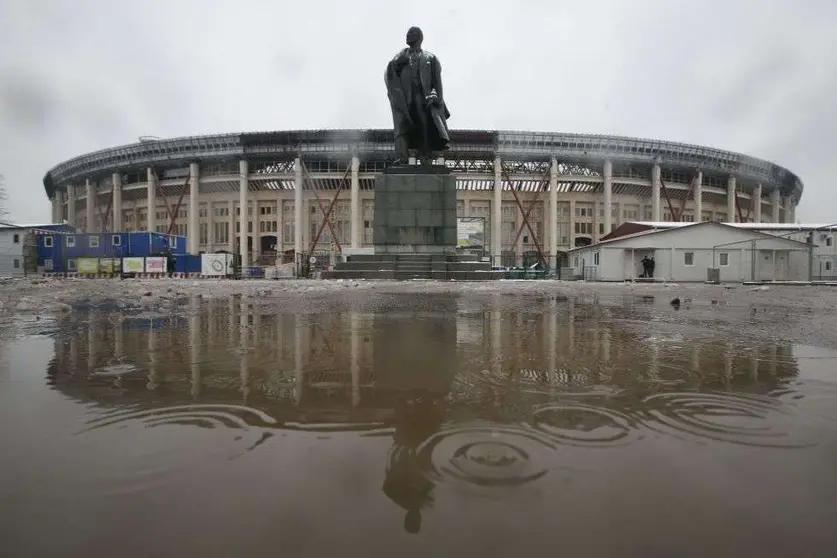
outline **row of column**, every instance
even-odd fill
[[[200,168],[196,161],[190,164],[187,222],[187,247],[190,254],[199,252],[199,194]],[[501,158],[495,157],[495,166],[491,226],[491,238],[492,256],[500,257],[502,249],[502,220],[503,182]],[[547,242],[544,247],[547,254],[555,254],[559,250],[557,217],[558,161],[552,157],[550,167],[548,209],[547,220],[549,224]],[[351,248],[360,248],[363,233],[359,189],[359,160],[356,156],[351,159],[351,195],[350,200]],[[303,172],[302,163],[298,157],[294,164],[294,247],[296,253],[303,253]],[[612,228],[612,161],[605,160],[603,172],[603,224],[606,235]],[[153,169],[147,168],[147,230],[156,231],[156,200],[158,179]],[[240,223],[246,223],[249,194],[249,167],[247,159],[239,162],[239,191]],[[118,173],[113,173],[112,230],[122,230],[122,176]],[[652,221],[661,221],[661,169],[659,164],[653,164],[651,175]],[[92,230],[95,217],[97,193],[94,184],[87,180],[84,187],[87,199],[86,212],[88,230]],[[727,186],[727,219],[734,223],[737,210],[735,177],[730,175]],[[698,172],[694,186],[694,213],[697,221],[702,216],[702,173]],[[67,190],[67,218],[70,223],[75,223],[75,189],[70,186]],[[779,190],[773,190],[770,197],[775,222],[778,216],[781,200]],[[58,191],[53,201],[53,221],[59,222],[63,198]],[[785,222],[793,222],[792,198],[788,196],[784,200]],[[249,233],[247,225],[240,225],[238,233],[240,246],[246,248]],[[753,220],[761,223],[762,215],[761,202],[753,205]],[[762,200],[762,187],[759,183],[751,199]],[[245,248],[241,253],[243,266],[249,265],[249,252]],[[233,214],[230,222],[236,222]]]
[[[492,256],[499,257],[502,251],[500,223],[502,222],[502,181],[501,158],[495,157],[494,195],[491,232]],[[550,168],[548,215],[549,229],[548,243],[545,250],[548,255],[558,253],[557,193],[558,175],[557,158],[552,158]],[[612,230],[612,191],[613,187],[612,164],[611,160],[605,160],[603,170],[603,227],[606,235]],[[660,164],[653,164],[651,176],[652,221],[658,222],[662,221],[661,196],[662,183]],[[703,211],[702,201],[703,193],[702,185],[703,177],[702,172],[698,171],[693,187],[694,215],[697,222],[701,219]],[[727,220],[735,223],[737,210],[736,197],[736,180],[734,176],[728,178],[727,197]],[[758,184],[752,195],[751,200],[758,200],[753,206],[753,221],[757,223],[762,222],[762,185]],[[778,190],[772,190],[771,197],[772,215],[774,222],[778,222],[780,203],[780,194]],[[792,199],[789,195],[784,200],[785,222],[793,222],[793,208]]]
[[[204,305],[194,296],[189,301],[188,331],[149,323],[147,329],[97,324],[92,311],[86,317],[91,323],[80,336],[73,335],[65,342],[57,338],[54,348],[61,372],[93,374],[109,362],[131,362],[141,367],[147,357],[146,388],[154,391],[166,382],[165,366],[187,345],[192,397],[200,398],[204,381],[203,363],[216,360],[211,351],[238,347],[239,389],[246,403],[254,378],[269,379],[272,388],[285,388],[296,403],[302,402],[306,374],[332,369],[343,379],[351,382],[353,408],[360,403],[361,387],[369,387],[392,370],[377,370],[373,346],[379,339],[369,333],[374,326],[375,314],[354,311],[311,322],[300,314],[262,315],[256,300],[245,297],[210,301]],[[453,328],[442,332],[473,348],[482,348],[486,362],[473,362],[457,371],[460,378],[472,373],[508,378],[508,371],[536,373],[539,379],[548,381],[550,392],[556,394],[576,379],[582,385],[605,382],[619,387],[621,379],[587,375],[583,370],[596,367],[581,366],[581,371],[567,373],[569,363],[605,364],[605,368],[629,370],[638,358],[631,346],[639,340],[633,331],[614,329],[597,320],[586,319],[583,300],[570,298],[564,307],[553,297],[547,303],[541,321],[521,327],[524,317],[521,311],[502,310],[498,299],[483,309],[485,320],[458,313]],[[721,380],[726,384],[747,372],[751,382],[775,383],[798,373],[791,345],[769,345],[752,347],[745,355],[726,343],[708,344],[692,343],[688,350],[651,341],[645,348],[643,372],[651,381],[659,381],[662,366],[673,359],[683,362],[687,357],[696,382]],[[330,362],[316,361],[315,335],[323,335],[333,326],[349,332],[325,351]],[[219,362],[228,370],[234,370],[233,361]],[[459,332],[465,330],[467,337],[460,341]]]

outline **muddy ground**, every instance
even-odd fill
[[[330,307],[348,304],[374,310],[384,309],[406,295],[458,294],[478,301],[503,299],[505,305],[527,307],[543,297],[569,297],[582,304],[598,305],[604,308],[640,303],[653,310],[653,321],[672,325],[749,335],[761,339],[837,348],[837,288],[808,286],[763,286],[684,284],[615,284],[553,281],[548,280],[475,282],[308,280],[264,280],[242,281],[225,280],[141,279],[15,279],[0,281],[0,327],[6,328],[20,317],[38,318],[69,313],[80,306],[99,306],[129,313],[178,311],[193,297],[214,298],[241,295],[281,311],[327,311]],[[680,306],[670,304],[679,298]]]

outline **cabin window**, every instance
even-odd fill
[[[49,235],[44,237],[44,246],[47,247],[53,247],[53,236]]]
[[[832,269],[832,262],[827,260],[826,262],[825,260],[825,270],[827,271],[831,271]]]
[[[831,247],[833,244],[833,238],[832,236],[828,236],[826,239],[826,245],[827,247]]]
[[[89,247],[94,248],[98,248],[99,246],[99,237],[97,236],[90,236],[88,240],[89,244]]]
[[[13,237],[13,243],[17,244],[20,243],[20,235],[18,234],[14,234]]]
[[[729,254],[725,252],[721,252],[720,254],[719,252],[719,266],[723,267],[729,265]]]
[[[75,247],[75,236],[71,235],[70,235],[66,237],[66,246],[69,247]]]
[[[694,266],[694,252],[685,252],[684,255],[684,265],[687,266]]]
[[[13,266],[15,269],[19,269],[20,267],[20,260],[18,259],[14,259],[13,262]]]
[[[112,238],[112,245],[115,246],[121,246],[121,239],[120,235],[113,235]]]
[[[599,251],[595,251],[593,255],[593,264],[594,266],[598,266],[600,261],[600,253]]]

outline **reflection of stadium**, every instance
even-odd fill
[[[96,406],[86,430],[133,427],[134,437],[146,427],[206,427],[234,434],[242,453],[260,448],[281,429],[317,432],[352,431],[381,440],[382,490],[403,515],[404,530],[416,533],[444,478],[474,490],[494,490],[538,481],[566,459],[573,446],[602,447],[638,442],[645,430],[749,445],[790,444],[772,421],[783,409],[774,394],[798,375],[789,347],[751,347],[744,352],[727,340],[691,341],[656,339],[641,327],[615,326],[612,320],[625,314],[644,325],[648,306],[626,299],[622,306],[609,306],[606,321],[601,306],[584,301],[548,299],[522,309],[506,296],[481,300],[439,296],[389,305],[385,314],[363,311],[298,314],[267,314],[256,299],[191,300],[186,316],[122,319],[78,312],[66,317],[61,330],[76,334],[58,335],[47,381],[65,395]]]
[[[189,317],[125,320],[120,327],[108,319],[93,319],[90,328],[72,328],[80,334],[58,342],[50,377],[59,389],[79,398],[110,404],[158,400],[164,402],[233,402],[257,407],[281,420],[302,424],[392,423],[394,400],[403,392],[445,393],[450,402],[447,420],[462,420],[489,413],[499,420],[525,420],[533,407],[559,396],[604,387],[616,394],[649,382],[683,379],[686,387],[706,389],[730,388],[755,394],[769,394],[798,373],[789,348],[766,346],[741,349],[728,341],[656,340],[628,326],[617,327],[602,321],[600,307],[576,301],[545,301],[542,313],[505,306],[501,298],[483,304],[447,298],[443,310],[429,314],[419,306],[379,317],[370,312],[262,315],[256,299],[233,298],[226,300],[191,301]],[[609,312],[642,316],[643,308],[629,300],[627,308],[613,307]],[[108,372],[114,364],[135,369],[127,374]],[[86,318],[74,313],[67,321]],[[113,388],[120,390],[121,396],[113,399]]]
[[[244,264],[281,252],[331,249],[332,244],[355,248],[372,245],[374,208],[374,179],[394,158],[391,130],[306,130],[150,140],[82,155],[53,167],[44,178],[45,191],[53,203],[53,218],[90,232],[151,230],[188,236],[188,252],[227,250],[242,253]],[[458,215],[485,218],[485,250],[494,256],[515,256],[540,248],[549,256],[596,241],[625,221],[721,221],[792,222],[804,186],[793,173],[767,161],[710,148],[655,140],[573,134],[459,130],[451,133],[452,143],[445,164],[457,174]],[[315,239],[331,198],[336,201],[330,226]],[[247,206],[247,226],[239,227],[239,207]]]

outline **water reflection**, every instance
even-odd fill
[[[794,448],[818,443],[801,424],[793,387],[798,370],[790,345],[769,345],[656,323],[642,312],[647,300],[606,308],[584,300],[547,298],[523,303],[510,297],[480,298],[440,297],[389,302],[385,309],[340,307],[329,313],[282,313],[256,299],[189,300],[180,312],[164,315],[93,314],[68,316],[60,326],[47,383],[92,407],[78,437],[117,432],[136,441],[151,429],[168,428],[164,445],[136,456],[136,470],[124,469],[113,480],[119,490],[138,491],[163,482],[175,471],[188,468],[196,454],[178,452],[179,444],[192,444],[198,430],[229,432],[229,444],[200,444],[200,459],[233,459],[271,443],[283,432],[302,431],[327,436],[343,433],[392,439],[388,454],[381,454],[383,493],[404,511],[404,529],[413,534],[421,529],[423,512],[433,504],[435,490],[450,485],[471,492],[500,491],[541,481],[554,471],[573,468],[567,449],[605,451],[664,437],[691,442]]]

